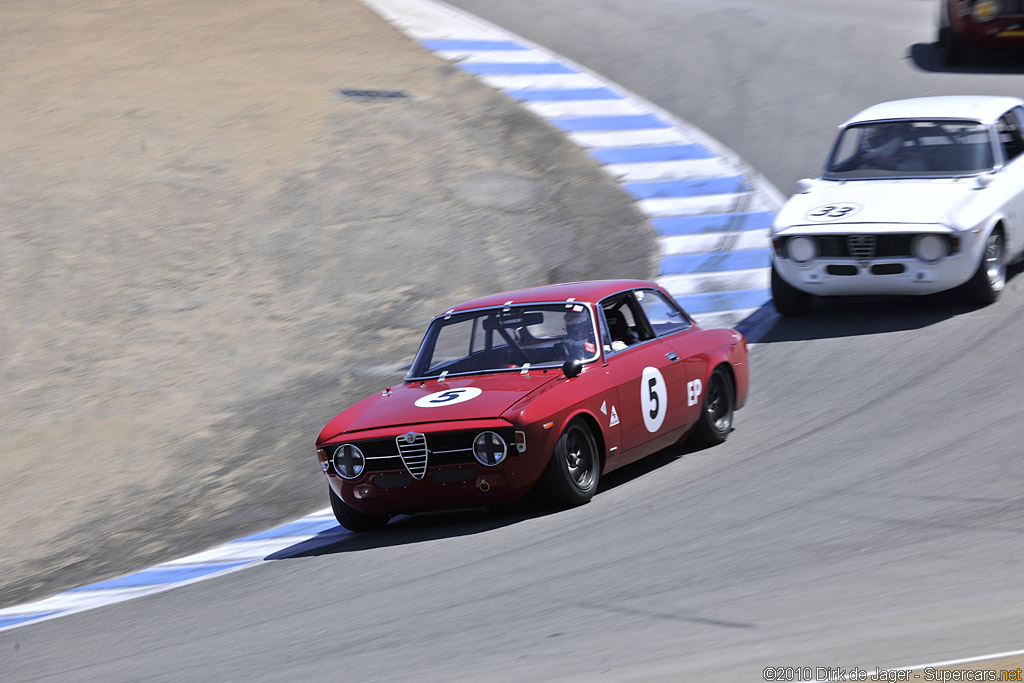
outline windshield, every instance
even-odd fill
[[[489,372],[533,366],[559,366],[569,359],[592,360],[598,356],[593,319],[589,308],[581,304],[560,303],[523,305],[472,311],[434,319],[429,327],[409,375],[409,379],[432,377],[442,373],[457,374]]]
[[[842,131],[827,167],[825,177],[829,179],[846,179],[948,177],[978,174],[992,169],[994,164],[991,140],[986,126],[972,121],[926,120],[876,122],[849,126]]]

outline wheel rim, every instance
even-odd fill
[[[1002,236],[998,233],[993,233],[987,240],[985,252],[985,265],[987,277],[990,286],[993,291],[997,292],[1003,289],[1005,282],[1005,265],[1003,257]]]
[[[709,421],[718,432],[724,432],[731,427],[732,413],[729,392],[724,379],[720,374],[715,374],[708,391],[705,409],[708,415]]]
[[[566,437],[565,460],[569,474],[577,487],[584,490],[590,487],[594,481],[595,463],[595,454],[589,439],[582,429],[578,427],[572,427]]]

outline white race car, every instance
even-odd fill
[[[971,299],[981,304],[993,303],[1005,285],[1007,261],[1024,249],[1024,100],[1008,97],[980,96],[946,96],[902,100],[871,106],[842,125],[822,177],[799,181],[800,192],[788,200],[773,222],[771,286],[775,308],[784,316],[806,313],[814,296],[889,295],[924,295],[962,286]]]

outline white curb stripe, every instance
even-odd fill
[[[479,77],[481,81],[496,89],[511,91],[533,89],[539,90],[556,89],[584,89],[602,87],[606,86],[605,82],[588,74],[544,74],[522,75],[484,75]]]
[[[569,134],[569,138],[581,147],[593,149],[617,148],[667,145],[676,144],[691,144],[697,141],[694,137],[680,130],[672,128],[665,129],[600,132],[575,132]]]
[[[703,293],[723,291],[724,285],[735,289],[750,290],[768,288],[770,276],[764,268],[744,270],[703,273],[696,273],[662,276],[659,280],[661,285],[678,297]],[[706,316],[711,314],[700,314]]]
[[[659,241],[662,256],[667,256],[673,254],[689,254],[757,249],[762,249],[769,239],[768,229],[760,230],[708,233],[689,235],[667,236],[661,237]],[[742,290],[750,287],[737,287]]]
[[[442,50],[434,53],[447,61],[466,64],[473,63],[550,63],[555,61],[549,53],[530,49],[532,50],[511,50],[507,51],[489,50]]]
[[[735,172],[718,158],[673,161],[613,164],[608,164],[604,168],[612,177],[621,182],[636,182],[683,179],[698,179],[730,176]]]
[[[644,108],[636,103],[624,99],[622,100],[594,100],[538,102],[533,101],[521,102],[521,105],[545,119],[646,114],[647,112]]]

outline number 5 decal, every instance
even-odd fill
[[[476,387],[466,387],[436,392],[422,397],[415,401],[414,405],[421,408],[427,408],[451,405],[470,400],[480,395],[483,391]]]
[[[643,371],[641,379],[641,410],[645,426],[648,431],[653,433],[660,429],[665,417],[667,405],[667,385],[660,371],[653,367],[646,367]]]

